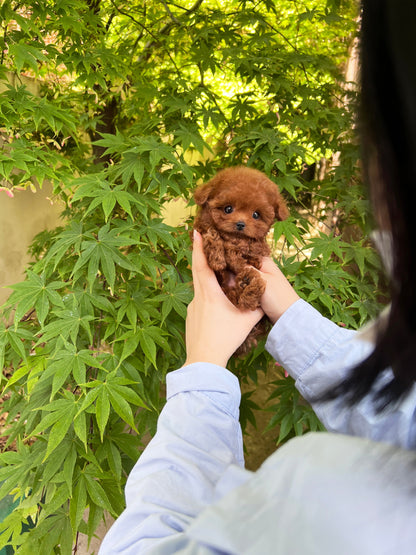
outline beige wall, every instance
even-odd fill
[[[5,286],[16,283],[24,279],[24,271],[30,259],[27,253],[28,248],[36,234],[46,229],[52,229],[61,224],[59,216],[63,208],[57,202],[51,203],[51,186],[46,186],[40,191],[33,193],[29,190],[23,191],[14,191],[14,198],[9,198],[4,191],[0,191],[0,305],[4,303],[12,291]],[[162,211],[163,216],[167,225],[178,226],[194,209],[190,209],[182,198],[166,203]]]
[[[62,208],[56,203],[51,204],[51,187],[45,185],[41,191],[34,193],[29,190],[21,191],[14,191],[14,198],[9,198],[4,191],[0,191],[0,306],[12,291],[3,287],[22,281],[24,277],[24,270],[29,260],[27,250],[34,237],[37,233],[46,229],[52,229],[60,224],[59,218]]]
[[[0,191],[0,306],[11,293],[10,289],[4,287],[18,282],[24,278],[24,270],[29,260],[27,250],[35,235],[42,230],[51,229],[59,225],[59,215],[62,210],[56,203],[52,204],[48,199],[51,195],[51,186],[44,186],[41,191],[33,193],[29,190],[20,191],[13,190],[14,198],[9,198],[5,191]],[[7,81],[14,86],[25,85],[33,95],[39,95],[39,83],[33,78],[22,76],[18,79],[15,74],[10,72],[6,74]],[[0,93],[6,89],[6,82],[0,82]]]
[[[196,212],[196,206],[190,207],[189,205],[185,200],[181,198],[176,198],[178,199],[173,199],[165,203],[162,208],[162,216],[165,223],[170,226],[175,227],[183,224],[185,220]]]

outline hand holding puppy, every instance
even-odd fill
[[[198,232],[194,232],[194,238],[192,262],[192,268],[194,288],[194,298],[189,305],[186,323],[186,339],[187,357],[185,365],[197,362],[208,362],[225,367],[230,357],[243,342],[253,327],[263,317],[263,311],[259,308],[252,310],[242,310],[234,306],[221,289],[214,272],[208,265],[203,249],[201,236]]]
[[[271,258],[265,256],[260,269],[260,275],[266,283],[266,287],[261,299],[261,307],[272,323],[273,325],[291,305],[300,298],[281,271]]]

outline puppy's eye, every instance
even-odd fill
[[[224,207],[224,212],[227,214],[231,214],[233,211],[233,207],[230,205],[228,205]]]
[[[254,213],[253,211],[252,217],[257,220],[258,219],[260,218],[260,213],[256,211]]]

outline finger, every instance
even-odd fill
[[[272,258],[268,257],[264,257],[259,271],[270,274],[276,271],[277,266],[276,265]]]
[[[193,241],[192,264],[192,270],[197,272],[202,271],[209,268],[203,249],[203,245],[202,238],[201,234],[195,230],[193,232]]]
[[[214,272],[209,266],[203,249],[202,235],[194,229],[194,235],[192,261],[192,272],[195,292],[203,290],[210,290],[217,291],[220,287]]]
[[[256,267],[252,265],[248,265],[245,267],[255,270],[257,273],[262,274],[260,273],[265,273],[269,274],[274,272],[278,268],[276,264],[271,257],[263,257],[261,263],[260,268],[256,268]]]

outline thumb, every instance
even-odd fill
[[[193,236],[192,270],[194,287],[195,293],[205,289],[216,290],[220,289],[217,279],[213,270],[209,267],[203,248],[203,243],[201,234],[194,229]]]
[[[203,249],[202,235],[198,231],[194,229],[193,232],[193,241],[192,264],[192,270],[198,272],[203,271],[209,268]]]

